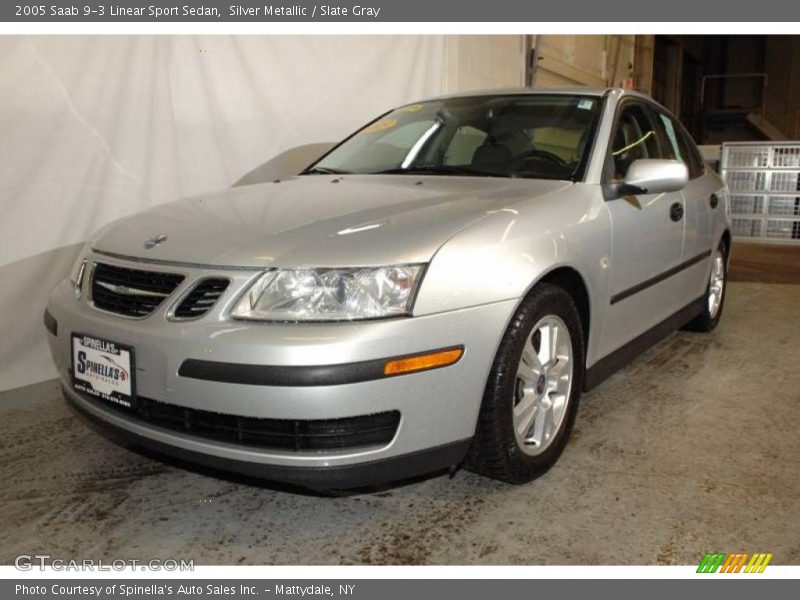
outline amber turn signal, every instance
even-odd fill
[[[463,347],[456,347],[413,356],[389,360],[385,363],[384,370],[384,375],[388,376],[404,374],[448,366],[458,362],[463,354]]]

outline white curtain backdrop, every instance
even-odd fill
[[[46,348],[41,316],[50,290],[64,274],[87,235],[109,221],[179,197],[223,188],[280,152],[302,144],[336,140],[391,106],[442,92],[444,84],[445,36],[218,36],[196,37],[144,36],[3,36],[0,40],[0,337],[0,391],[55,377]]]

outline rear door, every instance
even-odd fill
[[[604,355],[621,347],[681,308],[683,300],[680,288],[675,278],[668,275],[679,266],[683,257],[684,219],[684,198],[681,192],[670,193],[630,195],[610,200],[605,203],[611,219],[611,249],[609,265],[609,304],[603,326],[600,354]],[[654,120],[655,115],[646,102],[637,99],[623,100],[618,109],[607,157],[605,180],[609,183],[623,179],[630,165],[637,159],[656,159],[665,157]]]

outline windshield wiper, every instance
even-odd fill
[[[315,166],[302,172],[301,174],[332,174],[336,175],[343,174],[352,174],[352,172],[345,170],[325,167]]]
[[[511,174],[485,171],[465,166],[447,165],[421,165],[405,168],[393,168],[370,173],[371,174],[408,174],[417,175],[421,174],[432,175],[459,175],[470,176],[493,177],[511,177]]]

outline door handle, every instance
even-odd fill
[[[676,222],[681,220],[683,216],[684,211],[683,207],[681,203],[676,202],[671,205],[670,210],[670,217],[672,221]]]
[[[709,200],[711,209],[715,209],[718,205],[719,201],[719,199],[716,193],[712,193]]]

